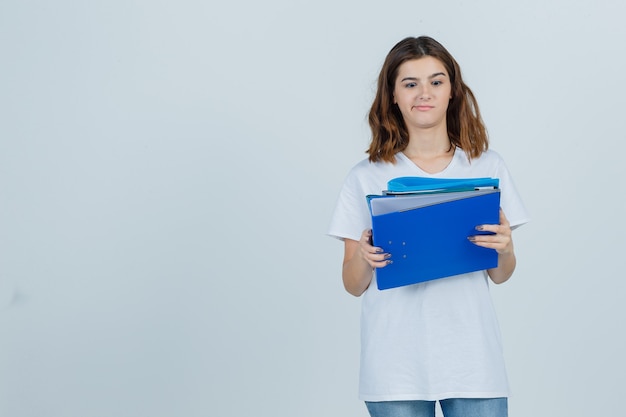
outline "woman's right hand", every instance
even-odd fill
[[[372,231],[369,229],[363,231],[359,241],[348,239],[344,239],[344,245],[345,243],[342,277],[345,289],[351,294],[355,296],[359,296],[368,288],[373,276],[373,269],[387,266],[391,261],[391,255],[383,252],[381,248],[372,246]]]
[[[365,229],[363,232],[359,241],[359,246],[361,255],[372,268],[381,268],[386,266],[392,262],[391,258],[391,254],[383,252],[383,249],[372,245],[372,229]]]

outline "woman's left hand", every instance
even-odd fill
[[[494,249],[500,254],[503,255],[508,254],[513,252],[513,245],[510,225],[502,209],[500,209],[500,225],[480,225],[476,227],[476,230],[493,232],[495,234],[481,234],[468,237],[470,241],[478,246]]]

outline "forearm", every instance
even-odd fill
[[[366,260],[359,256],[354,256],[343,264],[342,277],[344,286],[347,292],[357,297],[363,294],[369,286],[373,276],[373,269]]]
[[[515,254],[513,250],[509,251],[511,252],[498,254],[498,267],[494,268],[488,270],[488,274],[492,281],[496,284],[501,284],[507,281],[512,275],[515,269],[516,265],[516,258]]]

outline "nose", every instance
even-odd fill
[[[421,100],[430,100],[431,96],[431,94],[430,85],[426,84],[427,85],[422,85],[419,91],[418,98]]]

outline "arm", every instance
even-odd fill
[[[494,235],[476,235],[469,238],[473,243],[479,246],[495,249],[498,254],[498,266],[487,271],[490,278],[496,284],[500,284],[506,282],[512,275],[516,266],[516,260],[512,238],[510,225],[502,210],[500,210],[500,225],[486,225],[478,226],[477,229],[487,231],[494,232]]]
[[[392,262],[388,258],[391,256],[382,252],[382,249],[370,245],[372,230],[364,230],[359,241],[348,239],[344,239],[344,255],[342,275],[344,286],[347,292],[358,297],[369,287],[373,274],[373,269],[383,267]]]

